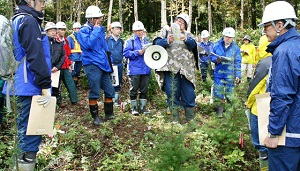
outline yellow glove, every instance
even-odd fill
[[[42,89],[42,97],[38,98],[37,101],[39,105],[44,105],[42,106],[47,107],[51,100],[51,90],[50,88],[48,89]]]

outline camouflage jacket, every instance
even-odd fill
[[[157,80],[161,88],[163,84],[163,78],[164,80],[163,73],[160,71],[170,71],[176,74],[180,71],[180,74],[185,76],[189,81],[193,83],[194,87],[196,84],[195,72],[196,68],[195,64],[196,62],[194,56],[194,55],[191,49],[196,48],[197,44],[193,37],[194,37],[191,33],[185,32],[187,39],[185,42],[178,40],[176,42],[176,37],[174,42],[170,44],[168,44],[167,37],[172,32],[163,28],[160,32],[157,37],[154,41],[154,44],[159,45],[165,48],[168,54],[168,60],[166,64],[161,68],[156,70],[156,74]]]

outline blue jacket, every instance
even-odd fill
[[[198,45],[203,48],[204,48],[206,54],[201,54],[201,52],[199,52],[200,61],[203,62],[210,62],[211,58],[210,60],[210,54],[213,48],[214,44],[210,41],[206,42],[208,43],[202,42],[201,41]]]
[[[219,78],[231,78],[234,80],[235,77],[241,78],[241,61],[242,57],[241,56],[240,49],[236,43],[232,42],[229,47],[225,48],[225,46],[223,38],[221,38],[214,46],[212,52],[220,56],[223,56],[231,59],[231,61],[230,62],[222,61],[222,62],[218,64],[216,63],[217,57],[217,56],[211,54],[211,60],[216,64],[214,72],[214,77]]]
[[[21,13],[27,13],[14,18],[12,23],[13,35],[12,39],[14,47],[14,56],[17,61],[22,61],[15,74],[14,83],[15,95],[22,96],[30,96],[37,95],[41,94],[41,89],[51,88],[51,68],[50,47],[48,39],[45,32],[41,27],[41,24],[43,16],[41,12],[36,11],[32,8],[25,5],[18,5],[19,8],[16,12],[16,14]],[[5,93],[7,84],[6,83],[3,89],[3,93]],[[23,73],[26,71],[27,75]]]
[[[81,53],[71,53],[71,55],[69,57],[70,60],[73,61],[82,61],[82,57]],[[75,43],[72,37],[70,36],[67,37],[69,44],[71,50],[75,48]],[[75,39],[77,39],[77,34],[79,34],[75,32],[71,33],[74,35]]]
[[[108,59],[106,52],[108,51],[107,42],[106,44],[105,35],[105,29],[103,26],[99,27],[95,27],[88,22],[79,30],[79,31],[77,35],[78,41],[80,44],[82,52],[82,63],[84,66],[87,65],[95,65],[101,69],[106,72],[112,72]]]
[[[291,147],[300,147],[300,46],[300,36],[296,29],[292,28],[282,35],[278,37],[272,42],[268,46],[266,51],[273,54],[272,60],[271,77],[269,85],[270,87],[271,102],[270,103],[270,115],[269,120],[268,131],[272,134],[280,136],[286,124],[286,146]]]
[[[114,38],[112,35],[107,38],[107,40],[108,48],[111,53],[111,57],[113,65],[114,64],[122,64],[123,58],[123,47],[124,41],[120,38],[116,39],[118,40],[116,42]]]
[[[138,51],[142,49],[142,43],[139,37],[135,35],[133,37],[127,40],[126,41],[125,43],[123,55],[127,58],[129,59],[128,70],[128,75],[141,75],[150,74],[151,69],[145,64],[144,59],[144,55],[139,55],[139,53]],[[134,48],[132,44],[132,43],[132,39],[134,42]],[[151,43],[149,42],[144,42],[144,44]]]

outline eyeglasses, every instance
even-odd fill
[[[269,26],[273,25],[270,23],[268,24],[266,24],[263,26],[264,28],[265,31]]]

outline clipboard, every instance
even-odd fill
[[[255,95],[256,100],[257,104],[258,122],[259,135],[259,139],[260,145],[264,145],[264,140],[267,136],[268,135],[268,131],[267,127],[269,123],[270,105],[270,99],[271,101],[270,93],[265,93],[263,94],[259,94]],[[285,145],[286,133],[286,125],[283,130],[281,136],[279,136],[278,146],[279,145]]]
[[[38,95],[37,96],[33,96],[32,99],[29,117],[28,124],[27,128],[26,135],[45,135],[52,134],[53,132],[54,120],[56,105],[56,97],[51,97],[51,100],[48,106],[47,107],[43,107],[43,105],[39,105],[37,102],[37,99],[42,96]]]
[[[113,66],[113,71],[110,75],[112,84],[114,87],[119,85],[119,81],[118,70],[118,66]]]
[[[61,70],[59,70],[55,72],[51,72],[51,76],[52,84],[51,82],[52,87],[58,88],[59,86],[60,71]]]

